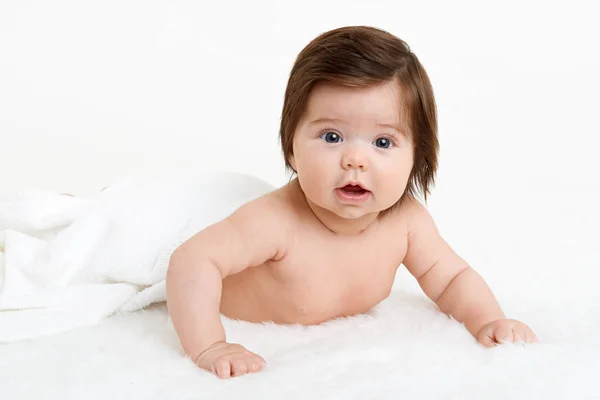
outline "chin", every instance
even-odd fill
[[[319,207],[319,208],[328,212],[341,218],[348,219],[356,219],[361,217],[366,214],[364,211],[357,208],[353,209],[344,207],[340,207],[339,204],[332,204],[327,201],[322,201],[313,203]]]
[[[349,219],[358,219],[367,215],[373,213],[373,211],[367,211],[357,208],[353,209],[351,208],[349,209],[344,209],[333,211],[335,214],[342,218]]]

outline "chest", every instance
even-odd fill
[[[340,237],[327,237],[326,235],[312,234],[297,237],[286,256],[279,265],[273,267],[279,281],[285,289],[287,299],[291,307],[297,310],[299,314],[320,315],[325,319],[339,316],[363,313],[385,299],[389,294],[393,284],[396,272],[406,252],[405,242],[400,235],[394,235],[390,232],[379,232],[378,235],[354,238]]]

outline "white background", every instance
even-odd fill
[[[599,225],[600,183],[598,177],[600,62],[596,2],[429,2],[407,1],[228,2],[112,0],[101,1],[1,1],[0,6],[0,190],[29,186],[89,196],[123,177],[175,170],[236,170],[255,174],[278,186],[287,180],[278,141],[279,119],[287,76],[298,52],[319,33],[341,26],[358,24],[378,26],[406,40],[427,70],[433,84],[439,113],[440,168],[429,206],[443,235],[463,257],[484,274],[501,299],[514,294],[527,298],[529,307],[552,300],[569,301],[561,292],[568,288],[573,296],[599,301],[594,278],[600,277]]]

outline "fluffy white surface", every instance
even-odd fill
[[[260,373],[224,381],[195,367],[183,354],[163,304],[146,310],[112,316],[96,327],[84,328],[59,335],[0,346],[0,386],[3,398],[119,399],[284,398],[436,398],[486,399],[527,398],[595,398],[599,397],[600,346],[595,335],[600,326],[598,305],[593,303],[560,306],[553,304],[512,315],[527,321],[536,331],[543,343],[533,346],[505,345],[489,350],[479,347],[461,325],[438,312],[430,302],[411,290],[397,288],[388,299],[366,315],[337,320],[313,327],[264,325],[224,319],[230,341],[242,343],[266,359],[269,367]],[[516,298],[506,308],[524,304]]]
[[[600,345],[596,337],[600,326],[600,295],[597,289],[598,254],[597,237],[597,190],[593,187],[579,191],[575,187],[559,192],[534,192],[524,188],[519,198],[505,197],[501,207],[492,191],[459,196],[429,207],[443,235],[464,258],[482,274],[495,293],[508,317],[522,320],[532,327],[540,339],[540,344],[529,346],[507,344],[490,350],[479,347],[463,326],[440,313],[423,295],[412,277],[401,267],[391,296],[366,315],[333,321],[313,327],[262,325],[224,319],[229,340],[243,344],[266,359],[269,367],[260,373],[224,381],[195,367],[183,354],[163,303],[144,310],[131,313],[121,312],[104,320],[97,326],[10,344],[0,344],[0,398],[112,399],[295,398],[359,399],[372,398],[490,399],[523,398],[581,399],[600,398]],[[578,198],[576,208],[571,200]]]

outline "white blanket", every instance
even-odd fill
[[[61,332],[96,323],[116,310],[131,311],[165,299],[165,276],[170,255],[182,243],[201,229],[227,216],[242,204],[274,188],[257,178],[235,173],[214,173],[201,176],[170,176],[130,179],[108,188],[92,198],[86,199],[33,189],[24,190],[14,193],[0,193],[0,342],[8,342]]]

